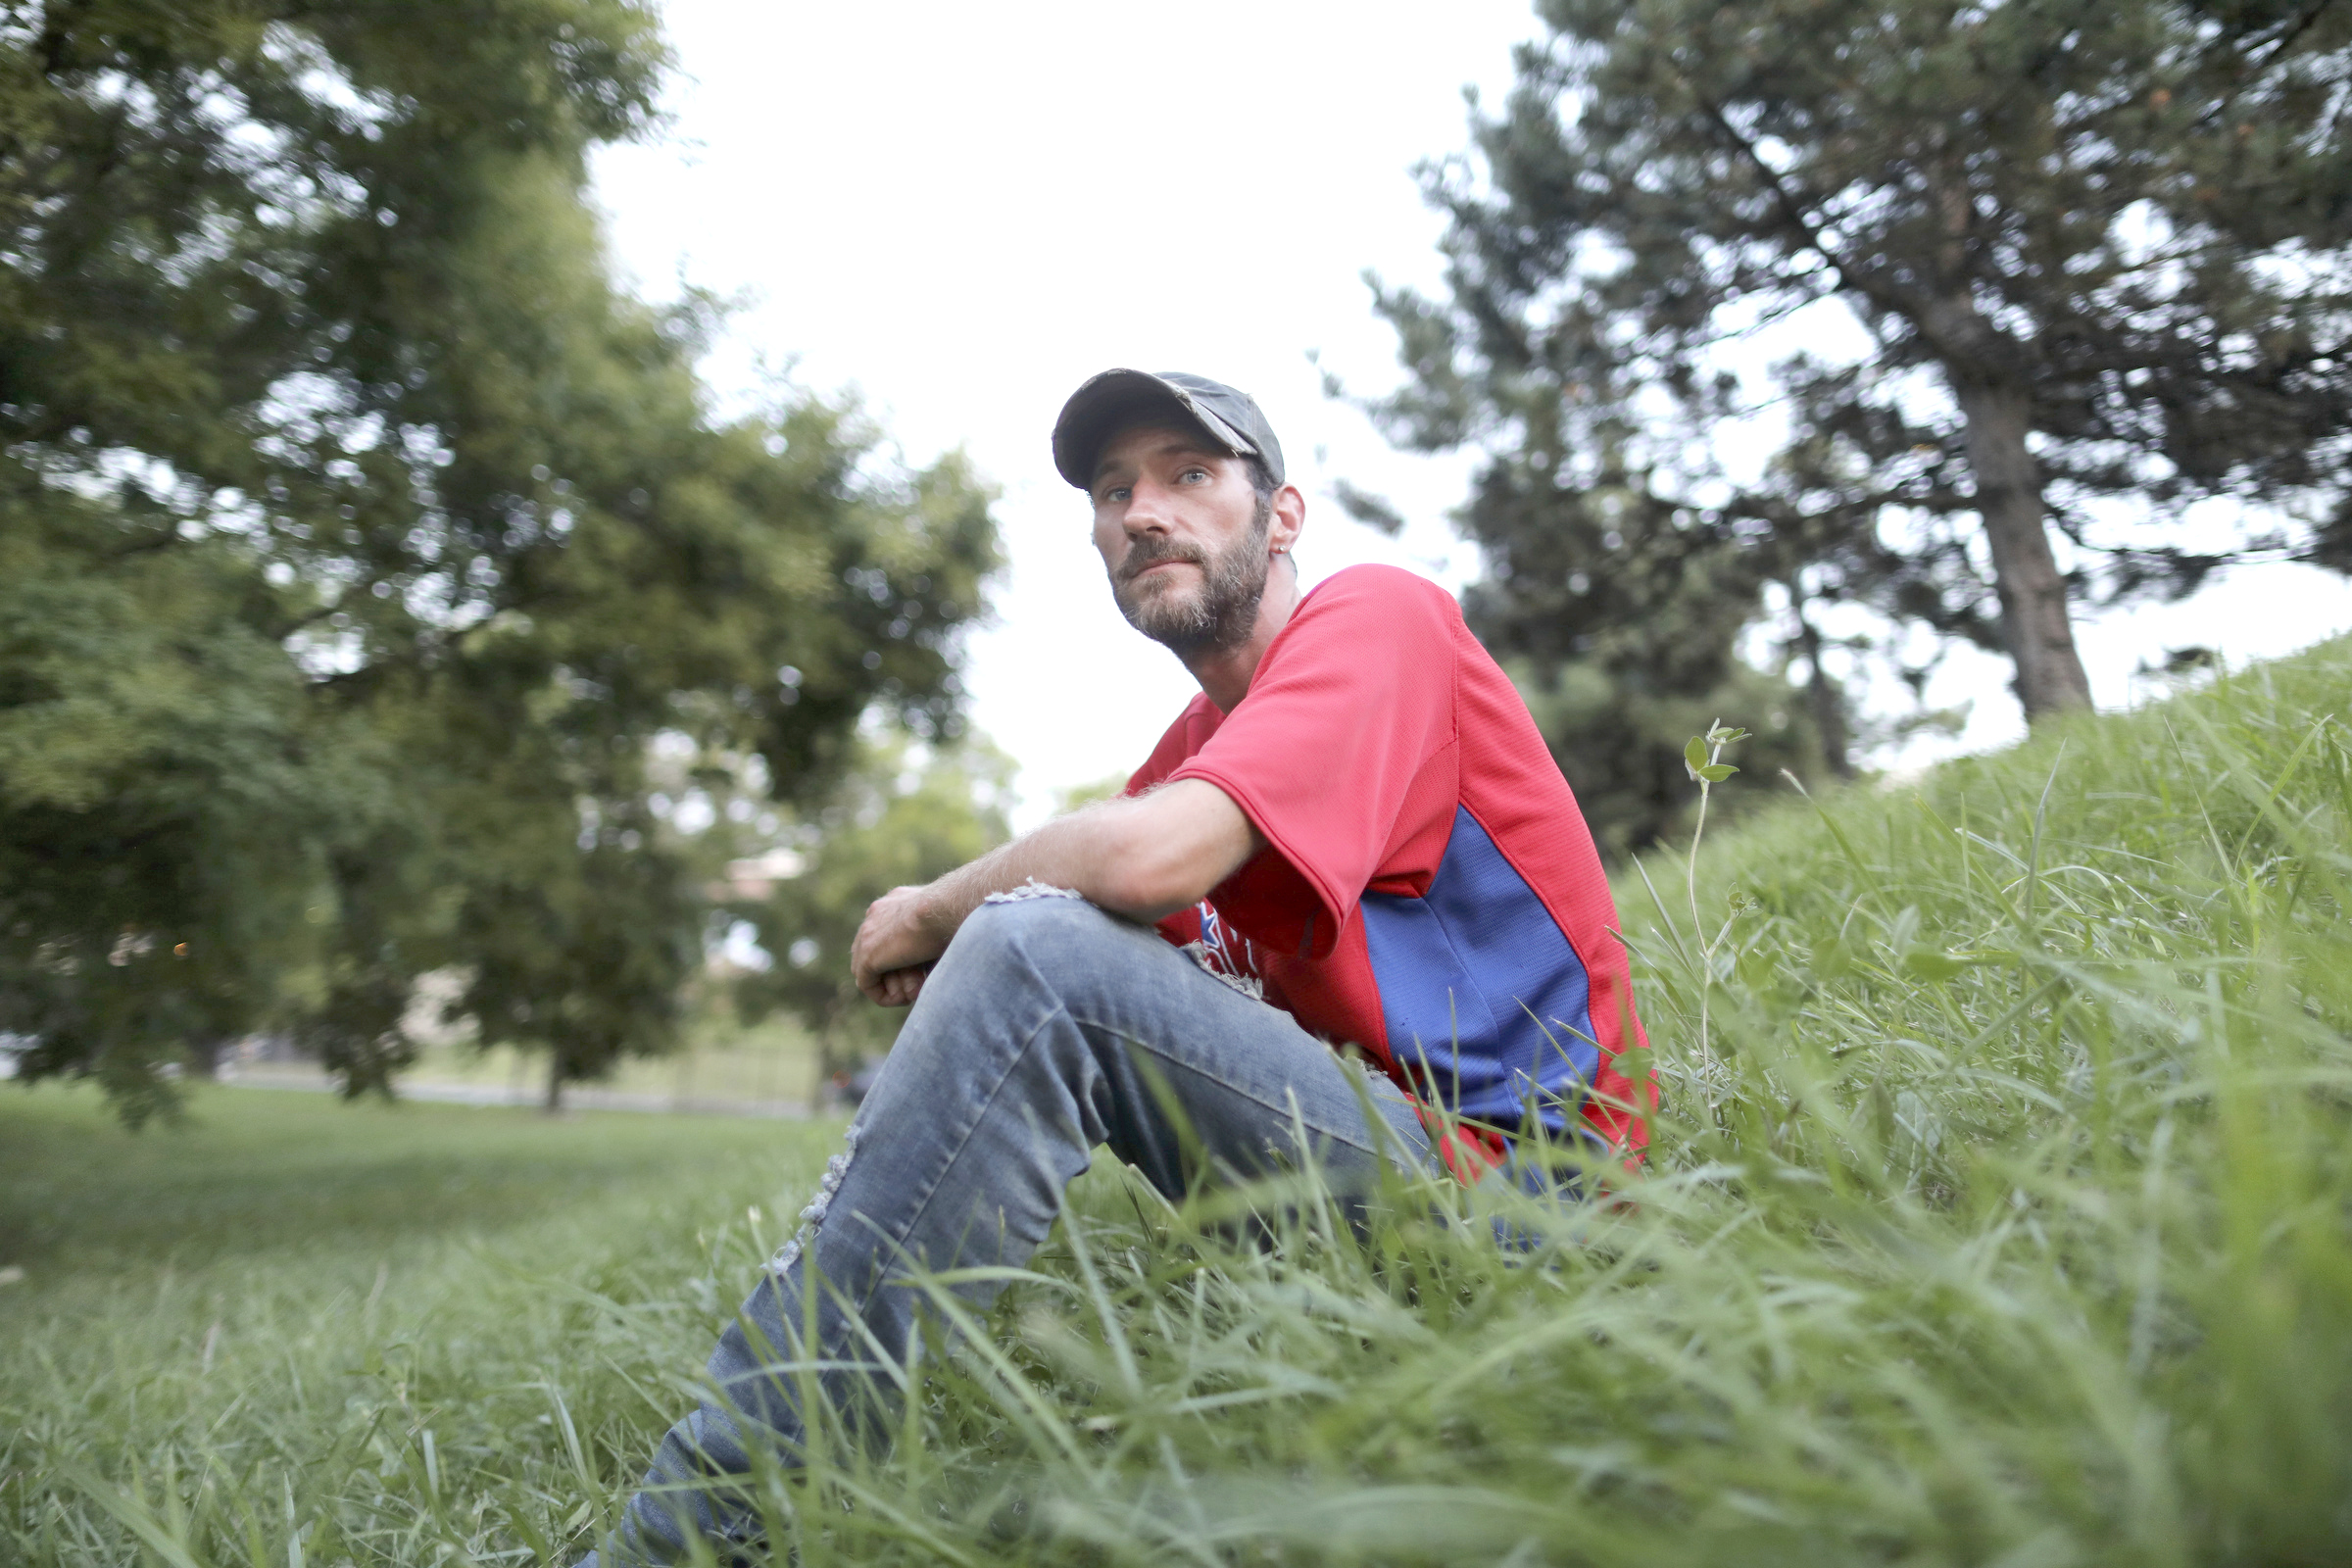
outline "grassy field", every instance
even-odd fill
[[[669,1057],[623,1059],[608,1079],[574,1086],[675,1101],[810,1102],[818,1089],[816,1044],[807,1032],[788,1019],[778,1018],[746,1029],[729,1020],[707,1020],[690,1036],[688,1048]],[[483,1051],[465,1044],[428,1046],[400,1082],[500,1087],[523,1100],[545,1094],[546,1058],[503,1046]]]
[[[184,1128],[128,1134],[83,1090],[14,1090],[0,1098],[0,1258],[25,1274],[0,1293],[0,1564],[433,1562],[449,1542],[479,1561],[535,1560],[514,1546],[552,1547],[586,1525],[583,1502],[617,1486],[670,1411],[736,1279],[722,1276],[755,1234],[772,1246],[837,1141],[838,1126],[611,1113],[553,1120],[532,1111],[361,1102],[249,1090],[200,1090]]]
[[[1668,1099],[1651,1168],[1611,1202],[1568,1213],[1437,1188],[1400,1195],[1395,1217],[1359,1239],[1310,1205],[1270,1250],[1237,1249],[1202,1210],[1173,1212],[1098,1168],[1053,1246],[957,1356],[931,1360],[889,1456],[835,1446],[803,1481],[770,1490],[773,1534],[811,1568],[843,1563],[1996,1564],[2338,1563],[2352,1559],[2352,649],[2339,644],[2128,717],[2079,724],[1901,787],[1788,804],[1707,846],[1691,878],[1670,858],[1620,890]],[[0,1095],[0,1257],[28,1271],[0,1297],[0,1563],[284,1565],[559,1561],[596,1531],[687,1394],[701,1354],[832,1145],[827,1128],[340,1105],[220,1091],[199,1100],[192,1131],[129,1139],[79,1098]],[[1531,1247],[1498,1249],[1490,1219],[1513,1220]]]

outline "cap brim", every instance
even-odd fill
[[[1054,428],[1052,444],[1056,470],[1071,486],[1090,490],[1102,445],[1121,428],[1155,417],[1171,417],[1197,428],[1222,448],[1238,456],[1257,456],[1258,448],[1211,411],[1198,404],[1187,390],[1151,372],[1116,368],[1092,376],[1066,401]]]

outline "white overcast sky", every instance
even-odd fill
[[[722,389],[751,392],[768,369],[828,392],[856,389],[913,462],[961,446],[997,486],[1009,566],[995,590],[996,622],[973,637],[968,674],[974,721],[1022,763],[1023,826],[1050,809],[1054,791],[1132,768],[1195,689],[1174,659],[1129,630],[1109,603],[1080,499],[1051,468],[1047,433],[1063,397],[1093,371],[1115,365],[1196,370],[1250,390],[1266,409],[1310,507],[1300,559],[1309,581],[1355,561],[1388,560],[1458,588],[1479,565],[1445,521],[1464,491],[1468,461],[1393,454],[1356,412],[1323,398],[1309,351],[1357,386],[1394,383],[1394,339],[1372,315],[1360,272],[1434,285],[1440,221],[1419,200],[1412,166],[1466,145],[1465,85],[1497,105],[1510,80],[1510,46],[1538,30],[1525,0],[1448,0],[1445,5],[1209,0],[1185,6],[670,0],[662,9],[678,64],[662,139],[601,153],[594,175],[622,270],[650,297],[673,295],[681,279],[748,300],[706,370]],[[2138,662],[2191,642],[2246,659],[2283,652],[2352,626],[2352,584],[2301,567],[2245,569],[2184,605],[2122,612],[2080,628],[2101,706],[2131,702]],[[1930,697],[1976,704],[1962,747],[1995,746],[2022,728],[2001,662],[1971,655],[1947,663]],[[1328,494],[1340,475],[1392,497],[1411,521],[1392,542],[1347,519]]]

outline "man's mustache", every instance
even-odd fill
[[[1196,549],[1170,541],[1143,539],[1134,544],[1119,568],[1120,581],[1129,581],[1151,566],[1169,562],[1181,562],[1200,565],[1205,564],[1205,557]]]

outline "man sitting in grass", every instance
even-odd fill
[[[1063,817],[925,886],[898,888],[872,904],[852,949],[857,984],[876,1004],[913,1008],[814,1201],[709,1362],[715,1397],[670,1430],[609,1552],[617,1559],[675,1559],[693,1535],[719,1548],[755,1538],[760,1518],[738,1476],[798,1458],[805,1390],[872,1432],[890,1388],[878,1358],[904,1360],[920,1309],[908,1271],[1021,1265],[1047,1235],[1068,1187],[1102,1144],[1173,1200],[1200,1176],[1243,1180],[1309,1159],[1343,1195],[1372,1186],[1382,1164],[1543,1184],[1559,1174],[1521,1147],[1629,1159],[1642,1149],[1654,1087],[1621,1053],[1642,1048],[1610,894],[1582,814],[1516,692],[1437,586],[1392,567],[1351,566],[1302,596],[1293,556],[1306,509],[1262,413],[1247,394],[1195,375],[1110,369],[1076,390],[1052,433],[1054,466],[1092,504],[1094,541],[1127,620],[1176,653],[1201,687],[1119,798]],[[957,1294],[983,1304],[997,1287],[964,1282]]]

